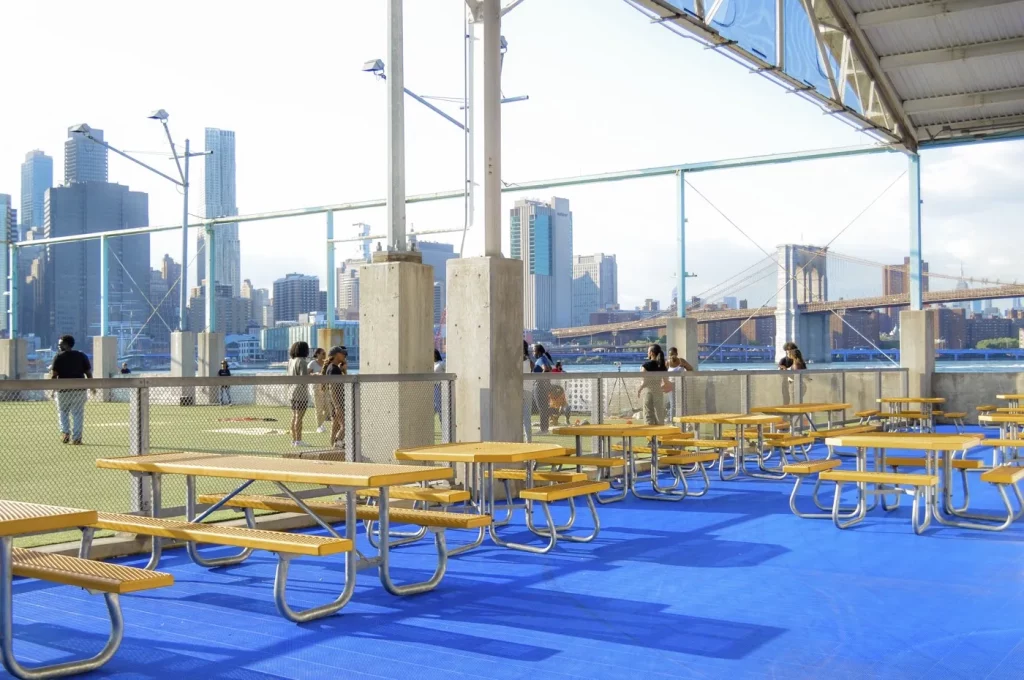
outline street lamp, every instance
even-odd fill
[[[186,139],[184,155],[180,155],[177,151],[169,130],[168,123],[169,113],[162,108],[152,112],[147,118],[159,121],[163,127],[177,167],[179,178],[175,178],[137,159],[105,142],[94,137],[90,126],[86,124],[75,125],[68,130],[74,134],[79,134],[111,151],[156,174],[182,188],[183,194],[181,272],[180,289],[179,330],[184,331],[187,326],[187,309],[188,297],[187,286],[188,250],[188,225],[189,159],[194,156],[202,156],[213,153],[209,151],[190,153],[190,140]],[[101,314],[105,315],[105,310],[101,308]],[[184,168],[180,161],[184,158]],[[105,327],[102,332],[106,332]]]

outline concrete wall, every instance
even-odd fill
[[[945,411],[957,411],[966,412],[965,422],[978,424],[976,406],[988,404],[999,406],[1009,405],[996,399],[996,394],[1017,394],[1024,393],[1024,371],[1011,373],[933,373],[931,384],[933,396],[946,398],[946,402],[941,409]]]

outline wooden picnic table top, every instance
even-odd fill
[[[671,425],[650,425],[643,423],[624,424],[592,424],[556,427],[551,430],[554,435],[573,436],[622,437],[668,437],[682,434],[678,428]]]
[[[742,416],[746,414],[738,413],[714,413],[710,414],[701,414],[675,417],[673,421],[677,423],[696,424],[720,424],[724,422],[724,419]]]
[[[942,404],[946,402],[946,399],[941,397],[932,397],[928,398],[924,397],[889,397],[876,399],[878,403],[887,404]]]
[[[964,450],[981,445],[982,439],[981,435],[956,435],[924,436],[914,435],[902,437],[894,434],[861,434],[826,438],[825,443],[830,446],[862,448],[895,449],[904,449],[926,451],[957,451]]]
[[[734,416],[722,419],[720,422],[736,425],[766,425],[783,424],[786,420],[776,415],[764,414],[750,414],[744,415]]]
[[[994,414],[983,414],[978,416],[979,422],[1003,424],[1015,424],[1024,425],[1024,414],[1008,413],[996,413]]]
[[[0,536],[13,536],[25,534],[60,530],[90,525],[96,522],[98,518],[96,510],[85,510],[14,501],[0,500]]]
[[[149,473],[176,474],[249,480],[275,481],[285,483],[302,483],[360,488],[374,488],[453,478],[453,472],[450,468],[391,464],[362,463],[235,454],[221,454],[190,452],[168,453],[97,459],[96,464],[99,468]]]
[[[822,413],[849,409],[852,405],[848,403],[811,403],[809,404],[796,404],[773,406],[764,406],[752,408],[751,412],[757,414],[769,414],[792,415]]]
[[[996,395],[996,399],[1004,400],[1017,401],[1024,400],[1024,394],[1000,394]]]
[[[515,463],[566,455],[566,449],[558,444],[539,443],[484,442],[463,442],[419,447],[397,450],[394,455],[398,460],[444,462],[449,463]]]

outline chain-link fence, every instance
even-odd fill
[[[178,451],[295,456],[348,461],[390,462],[395,448],[454,441],[453,375],[443,374],[391,376],[254,376],[223,378],[134,378],[60,382],[60,392],[51,380],[3,381],[0,402],[4,426],[0,431],[0,498],[118,512],[150,512],[152,499],[149,487],[128,473],[97,469],[95,462],[98,458]],[[185,484],[182,476],[164,476],[162,510],[169,516],[183,515]],[[234,486],[230,480],[199,479],[199,493],[226,491]],[[61,533],[32,538],[31,543],[70,540]],[[273,484],[253,484],[252,493],[278,493]]]

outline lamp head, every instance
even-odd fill
[[[152,112],[147,118],[155,120],[165,121],[169,118],[169,114],[163,109],[159,109]]]
[[[373,60],[369,60],[364,63],[361,70],[372,74],[382,79],[386,79],[385,70],[385,65],[381,59],[377,59]]]
[[[76,134],[90,134],[92,130],[90,126],[86,124],[79,124],[73,126],[69,128],[69,133]]]
[[[502,35],[500,38],[499,48],[501,53],[507,52],[508,44],[506,38]]]

